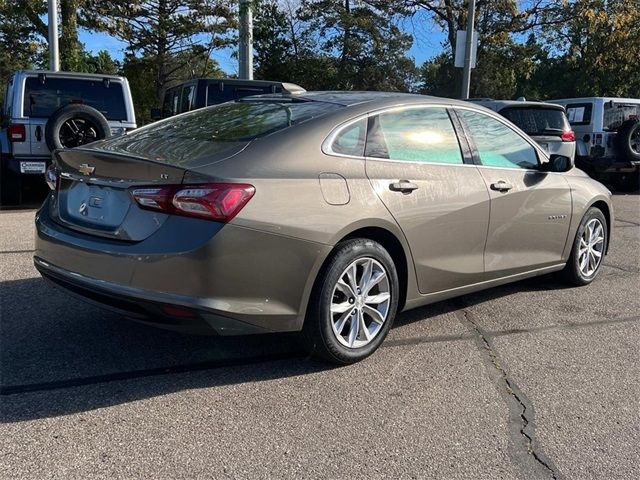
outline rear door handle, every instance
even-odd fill
[[[506,192],[512,189],[513,185],[507,182],[501,180],[501,181],[496,182],[491,184],[490,187],[493,190],[501,192]]]
[[[389,186],[390,190],[404,193],[405,194],[409,194],[414,190],[418,189],[418,185],[415,184],[407,180],[400,180],[397,182],[391,183]]]

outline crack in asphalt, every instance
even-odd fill
[[[626,269],[622,267],[617,266],[605,263],[604,262],[603,266],[607,267],[624,272],[629,273],[636,274],[640,273],[640,270],[636,270]]]
[[[0,251],[0,254],[13,254],[32,253],[36,251],[32,249],[31,249],[27,250],[8,250]]]
[[[489,375],[499,389],[508,406],[510,414],[509,419],[510,436],[514,446],[520,445],[525,447],[527,456],[523,455],[523,448],[518,448],[512,453],[519,464],[535,476],[535,471],[539,472],[541,467],[554,479],[562,478],[558,469],[542,451],[535,439],[534,415],[533,406],[524,394],[508,375],[498,355],[489,338],[470,313],[462,304],[457,316],[460,322],[473,332],[477,347],[481,353],[485,353],[485,357],[489,368]],[[532,467],[529,460],[532,457],[535,461],[536,468]]]
[[[26,384],[8,385],[0,385],[0,396],[5,396],[86,386],[95,384],[130,380],[139,378],[187,373],[233,366],[237,367],[296,358],[309,358],[307,352],[283,352],[269,355],[224,359],[161,367],[66,379]],[[483,331],[484,339],[527,333],[537,333],[552,330],[568,330],[623,323],[640,321],[640,316],[627,317],[592,321],[588,322],[557,324],[526,329],[512,329],[500,331]],[[391,348],[432,343],[477,340],[477,332],[473,335],[447,335],[423,336],[386,340],[380,348]]]
[[[640,226],[640,223],[639,223],[632,221],[620,218],[615,218],[615,221],[617,221],[629,224],[636,226]]]

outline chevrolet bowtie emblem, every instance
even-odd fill
[[[93,173],[95,171],[95,167],[92,166],[88,164],[79,164],[78,171],[81,173],[85,175],[89,175]]]

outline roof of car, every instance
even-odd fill
[[[91,73],[75,72],[62,71],[40,70],[20,70],[15,72],[16,75],[22,75],[27,76],[45,74],[43,75],[54,77],[64,77],[89,78],[102,79],[106,78],[113,79],[124,79],[124,77],[116,75],[100,74]]]
[[[244,98],[243,101],[260,100],[271,100],[275,101],[287,98],[291,100],[295,99],[331,103],[347,106],[351,106],[369,103],[433,103],[466,106],[470,103],[453,99],[398,92],[358,91],[307,91],[298,93],[277,95],[269,94],[249,96]]]
[[[518,100],[504,100],[482,99],[469,99],[469,102],[487,107],[493,110],[498,111],[504,108],[517,107],[546,108],[563,109],[562,105],[550,102],[549,102]]]
[[[617,102],[640,103],[640,98],[633,98],[611,97],[579,97],[577,98],[567,98],[563,99],[551,100],[553,102],[572,103],[576,103],[591,102],[595,100],[602,100],[605,102],[612,101]]]

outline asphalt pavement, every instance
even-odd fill
[[[0,211],[0,479],[173,478],[517,478],[640,479],[640,195],[615,195],[614,201],[616,219],[612,247],[598,279],[588,287],[569,288],[548,275],[403,313],[381,349],[364,362],[339,369],[306,358],[296,334],[228,338],[187,336],[133,323],[105,310],[70,297],[41,280],[32,263],[34,210]]]

